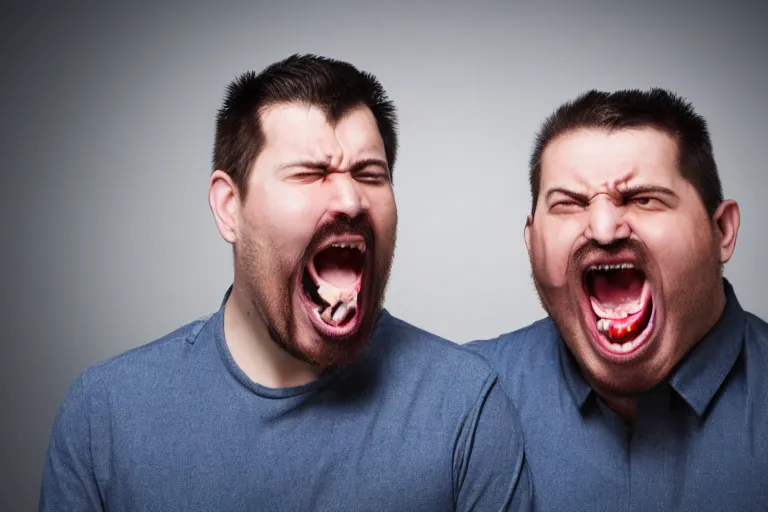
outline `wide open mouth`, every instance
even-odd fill
[[[355,236],[354,237],[334,238],[325,242],[308,260],[302,276],[302,287],[305,295],[311,303],[311,308],[317,324],[319,322],[327,328],[334,329],[328,334],[341,334],[335,331],[348,327],[354,329],[353,324],[359,314],[358,295],[361,289],[366,263],[366,245],[363,237]]]
[[[639,348],[650,336],[644,335],[653,313],[653,303],[650,284],[643,270],[628,262],[622,263],[591,265],[584,274],[584,285],[593,313],[596,330],[608,343],[604,344],[606,349],[617,354],[626,354]]]

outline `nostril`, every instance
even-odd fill
[[[593,215],[585,231],[585,236],[590,239],[594,240],[603,245],[607,245],[617,240],[628,238],[631,232],[622,215],[615,215]]]

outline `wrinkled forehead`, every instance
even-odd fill
[[[384,145],[375,118],[369,108],[364,105],[353,107],[337,120],[330,119],[326,112],[318,106],[295,103],[282,103],[265,107],[260,113],[260,120],[265,143],[263,151],[271,153],[278,158],[282,155],[287,157],[298,156],[320,160],[325,160],[344,152],[345,158],[360,158],[364,156],[374,156],[381,157],[384,153]]]
[[[559,136],[551,141],[542,154],[541,171],[541,191],[553,187],[561,187],[587,192],[594,192],[642,184],[652,184],[674,189],[679,186],[682,179],[678,163],[678,148],[676,140],[666,133],[654,128],[645,127],[610,131],[603,129],[578,129]]]

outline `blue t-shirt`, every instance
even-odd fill
[[[223,307],[216,314],[188,325],[160,339],[89,368],[76,379],[63,402],[54,425],[41,488],[40,510],[172,511],[465,511],[530,510],[533,490],[525,460],[518,414],[498,384],[496,376],[481,357],[382,312],[370,344],[352,365],[304,386],[275,389],[263,387],[250,380],[235,363],[224,340]]]
[[[672,511],[687,512],[717,511],[748,512],[768,510],[768,324],[742,309],[729,282],[725,281],[727,303],[724,313],[712,330],[696,345],[662,384],[638,396],[637,420],[631,428],[611,410],[588,385],[550,317],[514,332],[464,346],[484,355],[499,372],[501,382],[521,415],[526,445],[526,456],[535,488],[535,509],[551,512],[601,511],[620,512]]]

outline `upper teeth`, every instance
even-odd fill
[[[634,265],[630,263],[623,263],[621,264],[608,264],[594,265],[589,268],[590,271],[604,271],[615,270],[630,269],[634,268]]]
[[[355,249],[361,252],[365,252],[366,247],[364,242],[358,242],[356,243],[338,243],[332,244],[332,247],[340,248],[344,248]]]

